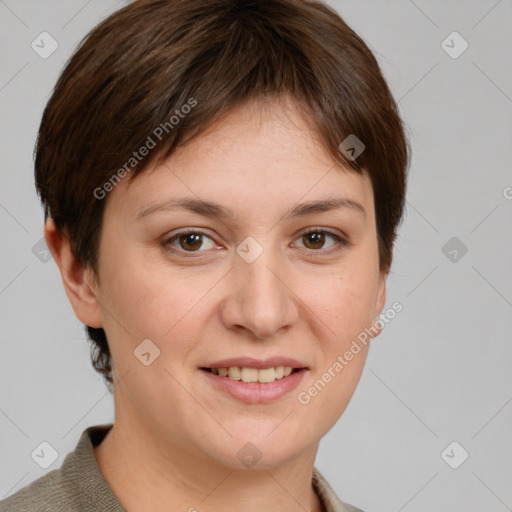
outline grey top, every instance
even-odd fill
[[[0,502],[0,512],[126,512],[108,485],[99,468],[95,456],[93,447],[100,443],[112,426],[112,424],[103,424],[89,427],[83,431],[74,451],[67,454],[60,468],[49,472]],[[321,474],[314,467],[312,484],[326,512],[361,512],[363,511],[341,501]]]

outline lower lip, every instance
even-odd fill
[[[298,386],[307,370],[303,369],[292,373],[288,376],[276,380],[270,383],[251,382],[247,383],[240,380],[235,380],[228,377],[217,375],[201,369],[199,371],[215,386],[222,391],[234,398],[247,403],[270,403],[280,398],[286,394],[292,391]]]

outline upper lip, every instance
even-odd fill
[[[218,368],[241,367],[250,367],[258,369],[262,369],[280,366],[290,367],[294,369],[298,369],[307,368],[307,366],[300,361],[290,358],[277,356],[279,357],[272,357],[265,359],[257,359],[250,357],[241,357],[225,359],[203,366],[203,368]]]

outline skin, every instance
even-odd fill
[[[372,186],[368,176],[343,168],[329,156],[292,102],[283,97],[265,104],[252,101],[234,109],[204,133],[180,147],[164,163],[154,166],[132,181],[125,179],[107,195],[99,255],[99,276],[76,264],[67,239],[49,219],[45,227],[45,238],[60,269],[66,292],[80,322],[106,330],[114,363],[115,426],[95,451],[99,467],[116,496],[127,510],[167,511],[262,511],[322,511],[310,480],[319,442],[343,413],[360,379],[369,345],[365,346],[306,406],[297,401],[298,392],[306,390],[347,350],[360,332],[371,327],[384,306],[386,273],[380,270]],[[298,388],[270,404],[247,404],[215,390],[199,368],[222,359],[241,356],[260,358],[285,355],[299,360],[309,368]],[[219,220],[181,209],[153,213],[136,222],[137,213],[149,205],[173,197],[189,197],[217,202],[234,211],[234,218]],[[284,220],[284,213],[298,204],[330,197],[346,197],[362,205],[365,213],[346,207]],[[249,235],[263,247],[262,255],[249,264],[236,253],[236,247]],[[145,367],[132,352],[147,337],[160,348],[160,356]],[[236,454],[248,441],[254,444],[263,456],[252,469],[245,468]],[[194,228],[206,235],[192,247],[182,239],[163,245],[182,228]],[[326,232],[323,244],[302,233],[311,226],[336,233],[349,241],[342,247]]]

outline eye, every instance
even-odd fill
[[[164,247],[176,252],[187,253],[197,253],[216,248],[215,242],[205,233],[198,230],[188,229],[175,234],[163,242]],[[328,253],[342,249],[348,244],[342,237],[334,233],[324,229],[314,227],[307,230],[297,239],[303,243],[303,247],[308,250],[314,252]],[[330,238],[333,242],[329,245],[327,243]],[[321,251],[322,249],[326,249],[327,244],[327,250]]]
[[[326,240],[331,239],[335,241],[328,247],[335,247],[335,250],[342,249],[346,245],[346,241],[340,236],[329,231],[314,227],[309,229],[303,233],[299,239],[304,242],[305,248],[317,252],[321,249],[325,249]]]
[[[187,230],[176,234],[165,241],[163,246],[170,246],[174,249],[179,251],[180,249],[185,252],[204,252],[199,248],[203,247],[203,250],[214,248],[215,244],[212,239],[202,232],[191,230]],[[210,242],[205,249],[204,247],[204,241],[206,238]]]

